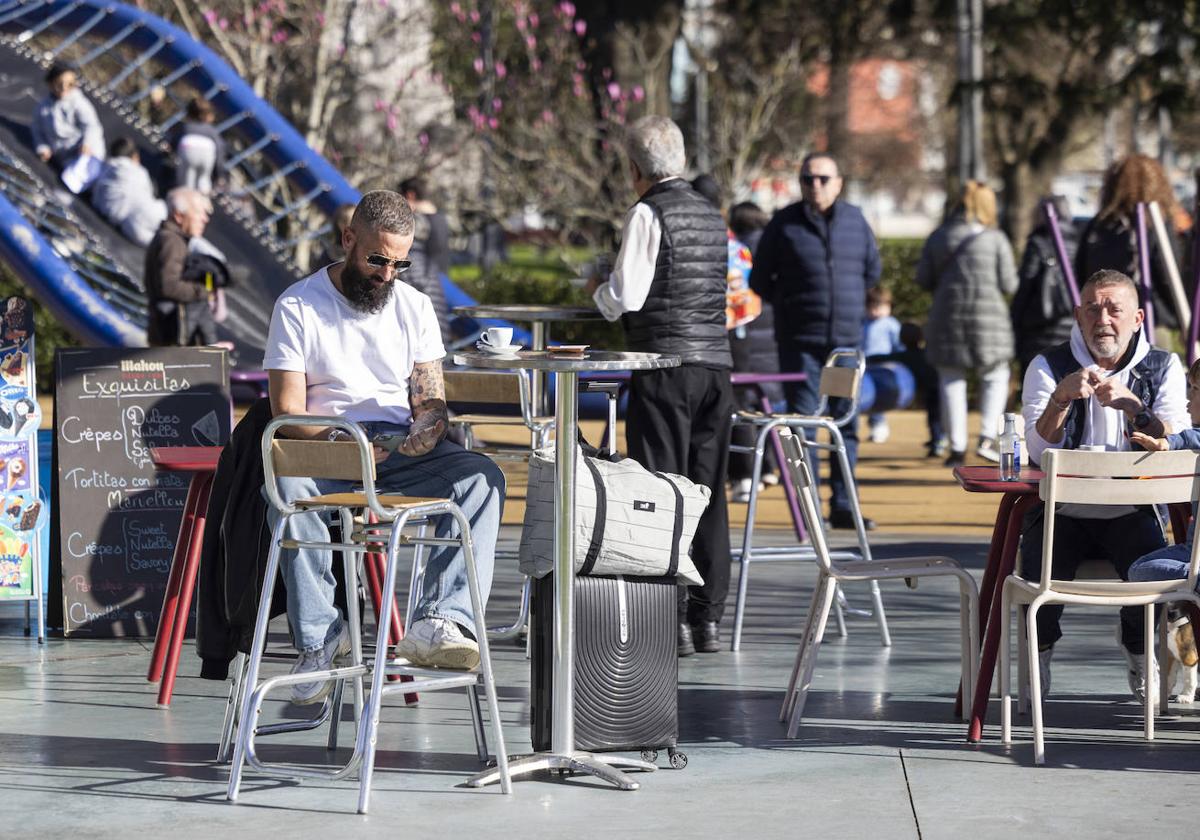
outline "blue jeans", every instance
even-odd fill
[[[468,451],[444,439],[428,455],[412,458],[395,452],[376,467],[376,489],[381,493],[396,493],[409,496],[449,498],[460,507],[471,525],[481,598],[486,602],[491,586],[496,545],[505,494],[505,479],[499,467],[484,455]],[[287,610],[297,650],[304,652],[319,649],[340,634],[343,619],[334,604],[335,581],[332,571],[332,552],[314,549],[284,550],[280,559],[287,591]],[[440,617],[473,629],[473,614],[467,582],[465,558],[461,548],[447,546],[432,548],[426,566],[422,590],[412,619]],[[279,493],[288,500],[351,490],[356,482],[302,478],[278,478]],[[298,541],[329,541],[328,515],[313,512],[291,516],[287,534]],[[457,536],[458,529],[450,517],[444,515],[436,519],[436,536]],[[369,438],[382,431],[407,432],[407,428],[385,423],[363,423]],[[268,523],[273,527],[282,514],[268,505]]]
[[[784,388],[789,410],[794,413],[812,414],[816,411],[819,401],[819,386],[821,371],[832,347],[821,350],[809,350],[780,346],[779,351],[780,370],[787,372],[804,372],[807,376],[806,382],[784,382]],[[831,512],[848,512],[850,508],[849,494],[838,457],[830,454]],[[858,415],[856,411],[841,430],[852,475],[857,461],[858,439]],[[829,413],[836,418],[847,409],[847,400],[833,398],[830,402]],[[810,450],[810,463],[814,476],[820,476],[815,450]],[[815,430],[806,430],[806,437],[811,440],[816,438]]]
[[[1189,526],[1187,538],[1184,543],[1170,545],[1149,553],[1136,560],[1130,567],[1128,573],[1129,580],[1137,582],[1183,579],[1188,575],[1194,536],[1195,520]]]

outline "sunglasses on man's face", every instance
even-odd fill
[[[391,260],[383,255],[377,254],[371,254],[366,257],[366,263],[372,267],[382,269],[391,267],[397,275],[404,272],[410,268],[411,260],[403,259]]]
[[[802,174],[800,177],[801,183],[807,186],[811,186],[819,182],[821,186],[825,186],[836,176],[828,175],[824,175]]]

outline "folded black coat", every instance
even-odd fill
[[[239,652],[250,653],[270,544],[270,531],[266,517],[268,504],[262,492],[264,476],[261,448],[262,435],[273,415],[268,397],[256,400],[236,426],[219,459],[211,491],[197,583],[196,652],[202,661],[201,678],[227,680],[229,664]],[[281,575],[276,578],[272,600],[271,617],[286,611],[286,592]],[[337,584],[335,604],[347,615],[342,562],[333,562],[333,574]]]
[[[202,661],[201,678],[223,680],[227,678],[229,664],[239,651],[248,652],[257,614],[257,606],[269,550],[269,532],[266,522],[267,503],[262,494],[263,468],[260,445],[262,434],[272,415],[269,399],[263,398],[254,403],[234,429],[219,459],[210,497],[197,583],[196,651]],[[281,582],[273,600],[273,615],[284,611],[286,601]]]

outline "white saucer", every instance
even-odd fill
[[[495,355],[510,355],[520,351],[523,345],[513,343],[504,347],[497,347],[480,342],[476,342],[477,349],[483,352]]]

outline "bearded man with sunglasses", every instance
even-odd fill
[[[867,289],[879,283],[881,265],[875,238],[860,209],[839,199],[843,183],[836,160],[828,153],[812,153],[803,160],[800,175],[802,200],[778,211],[763,232],[755,255],[750,281],[751,289],[774,306],[780,371],[807,373],[807,381],[784,384],[790,412],[812,415],[819,403],[818,387],[822,365],[834,347],[860,347]],[[831,507],[830,524],[835,528],[854,528],[848,488],[836,458],[830,458]],[[855,467],[858,446],[857,413],[842,430],[851,470]],[[830,414],[840,416],[846,409],[841,400],[831,400]],[[873,520],[862,518],[867,530],[875,528]]]
[[[480,590],[485,600],[490,589],[495,547],[505,493],[504,476],[491,459],[446,440],[447,414],[442,373],[443,347],[437,318],[429,297],[397,279],[410,265],[408,257],[414,238],[414,216],[406,200],[397,193],[380,190],[364,194],[342,236],[345,260],[326,267],[288,288],[275,304],[265,355],[273,414],[306,414],[344,417],[362,424],[370,440],[384,435],[402,440],[394,449],[376,446],[376,488],[382,493],[451,498],[471,522]],[[396,652],[414,665],[472,669],[479,664],[478,647],[468,628],[473,627],[463,551],[456,547],[439,547],[430,554],[419,599],[409,631]],[[293,674],[324,670],[350,651],[348,633],[335,602],[331,552],[300,548],[282,553],[288,617],[300,656]],[[280,491],[289,499],[347,490],[352,483],[301,478],[279,478]],[[302,542],[328,541],[328,528],[320,514],[293,516],[290,536]],[[332,686],[328,681],[294,685],[292,702],[313,703],[322,700]],[[335,441],[346,433],[317,425],[284,430],[293,437]],[[437,536],[447,536],[451,524],[445,516],[437,522]],[[279,513],[269,510],[272,526]]]

